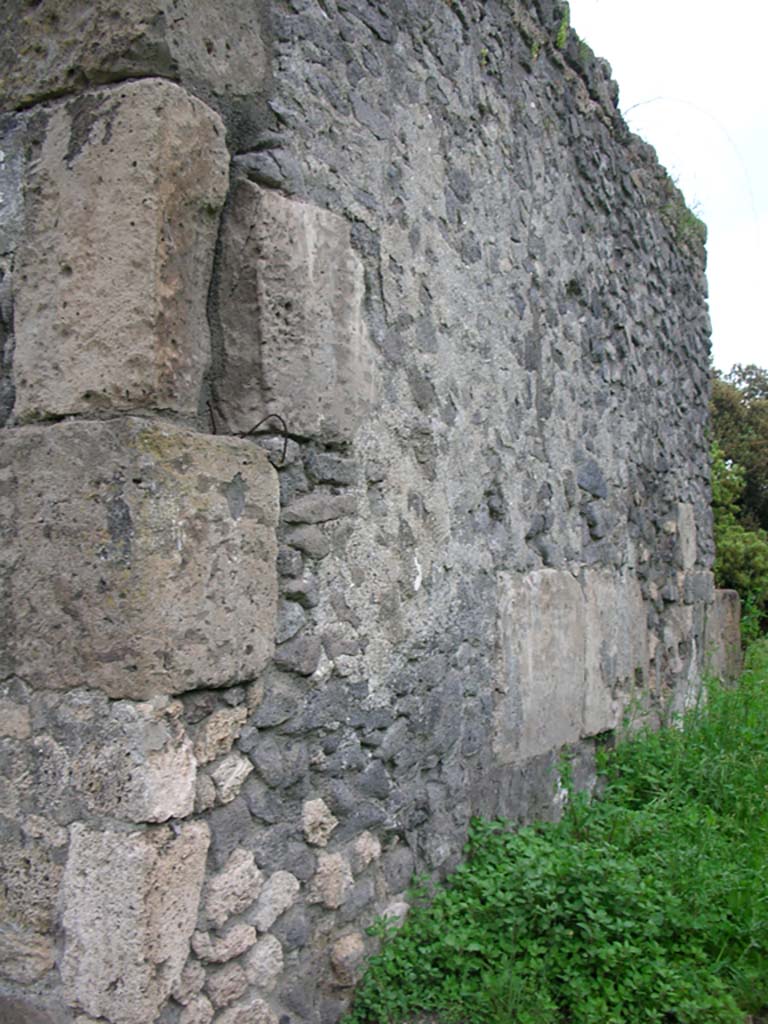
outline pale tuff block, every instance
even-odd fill
[[[647,692],[649,685],[648,635],[645,606],[639,581],[634,576],[588,571],[584,576],[586,673],[582,728],[582,736],[592,736],[619,726],[625,708],[630,700]]]
[[[72,757],[71,784],[84,798],[89,809],[95,814],[105,814],[131,822],[160,822],[189,815],[193,810],[196,781],[196,765],[191,744],[181,721],[182,704],[161,697],[149,702],[135,703],[127,701],[110,702],[104,710],[98,741],[86,743]]]
[[[166,827],[131,833],[94,832],[79,824],[72,826],[70,847],[62,889],[64,948],[60,969],[67,1002],[96,1017],[104,1017],[116,1024],[145,1024],[153,1019],[178,982],[187,959],[199,902],[209,841],[208,827],[201,823],[184,824],[177,836]]]
[[[4,627],[0,641],[0,661],[34,687],[65,689],[87,684],[112,696],[139,699],[201,687],[222,686],[254,678],[272,656],[277,597],[275,529],[278,511],[276,476],[263,451],[246,441],[198,434],[155,421],[130,418],[99,422],[74,422],[4,431],[0,443],[0,574],[6,573]]]
[[[503,579],[499,605],[499,625],[502,647],[502,672],[498,680],[495,716],[494,751],[501,763],[517,761],[558,749],[562,745],[615,728],[637,688],[648,687],[649,659],[646,610],[638,581],[632,575],[585,570],[580,581],[567,571],[544,569],[522,576],[508,576]]]
[[[363,316],[364,281],[362,263],[351,246],[348,222],[339,216],[241,180],[237,185],[223,224],[219,311],[225,368],[217,386],[218,406],[230,432],[246,432],[268,413],[278,413],[286,420],[290,433],[330,441],[351,439],[373,405],[375,394],[375,357]]]
[[[149,79],[91,91],[50,108],[36,122],[41,135],[35,159],[28,164],[25,193],[25,232],[17,253],[14,286],[16,416],[20,422],[98,410],[159,409],[196,414],[203,375],[211,358],[206,306],[219,214],[228,186],[228,156],[223,125],[215,113],[173,83]]]
[[[500,693],[496,709],[495,752],[502,762],[523,759],[550,751],[578,738],[581,730],[581,716],[584,693],[585,656],[583,626],[583,597],[579,582],[570,573],[551,569],[544,569],[522,577],[508,577],[503,581],[499,607],[503,672],[498,686]]]
[[[736,681],[743,670],[743,660],[740,627],[741,602],[737,591],[717,589],[714,593],[714,600],[706,609],[706,623],[704,635],[704,647],[703,670],[705,675],[728,681]]]
[[[230,856],[223,869],[208,880],[204,900],[204,909],[207,920],[219,929],[232,915],[240,913],[254,903],[261,892],[264,884],[264,877],[256,864],[252,853],[242,848],[237,848]]]

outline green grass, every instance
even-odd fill
[[[386,939],[359,986],[347,1024],[382,1024],[424,1017],[468,1024],[731,1024],[768,1006],[768,640],[753,646],[740,687],[730,690],[711,685],[707,699],[674,728],[633,734],[601,760],[606,789],[598,802],[574,794],[564,820],[515,830],[504,821],[473,821],[466,860],[444,886],[432,891],[425,881],[414,888],[412,913],[399,932],[381,921],[377,931]]]

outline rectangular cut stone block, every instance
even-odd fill
[[[743,668],[743,661],[740,628],[740,598],[735,590],[715,590],[713,603],[707,607],[704,637],[704,647],[703,670],[705,675],[729,681],[737,680]]]
[[[74,824],[62,889],[64,948],[60,968],[67,1002],[95,1017],[104,1017],[114,1024],[145,1024],[156,1019],[157,1013],[181,975],[188,954],[199,902],[209,841],[208,827],[202,823],[189,823],[176,835],[166,828],[131,833],[97,832]]]
[[[677,521],[679,545],[679,557],[680,565],[683,571],[689,572],[694,568],[697,557],[697,534],[694,505],[686,503],[679,503],[677,509]]]
[[[507,577],[502,583],[499,612],[502,649],[503,674],[496,711],[495,752],[502,761],[522,759],[553,750],[577,738],[581,730],[582,707],[584,698],[585,648],[583,630],[583,597],[579,582],[570,573],[544,568],[525,577]]]
[[[589,571],[584,576],[586,670],[582,735],[589,736],[617,727],[629,699],[649,686],[649,659],[646,611],[640,585],[635,577]]]
[[[236,0],[219,0],[215,3],[202,3],[198,0],[123,0],[118,5],[110,0],[41,0],[31,6],[26,0],[4,0],[0,13],[0,109],[15,108],[92,83],[154,75],[173,78],[220,105],[239,104],[263,90],[268,69],[263,39],[260,6]]]
[[[364,289],[362,264],[351,246],[348,223],[334,214],[240,181],[224,221],[219,310],[225,367],[216,388],[221,413],[230,432],[245,432],[270,412],[281,414],[293,434],[333,441],[350,439],[371,408],[375,393],[375,363],[362,308]]]
[[[4,576],[4,628],[0,637],[0,663],[36,687],[64,689],[86,684],[113,696],[138,699],[205,686],[222,686],[254,678],[272,656],[276,602],[276,525],[278,510],[276,475],[263,451],[249,442],[197,434],[156,421],[127,418],[100,422],[72,422],[4,431],[0,437],[0,571]]]
[[[646,617],[640,586],[634,577],[587,571],[580,582],[568,571],[543,569],[524,576],[508,576],[502,580],[499,614],[503,672],[499,682],[495,715],[494,752],[502,764],[549,752],[580,738],[615,728],[635,685],[648,680],[648,659]]]
[[[25,195],[25,232],[17,253],[14,281],[16,350],[15,357],[16,414],[20,422],[93,410],[169,409],[193,415],[197,410],[201,381],[211,355],[206,303],[220,208],[228,186],[228,159],[223,126],[218,116],[175,84],[149,79],[94,91],[47,109],[30,130],[35,157],[28,165]]]
[[[133,822],[159,822],[187,816],[192,812],[195,794],[196,766],[191,743],[180,720],[182,704],[161,696],[149,702],[134,703],[127,701],[109,702],[99,718],[99,734],[95,740],[89,728],[87,739],[73,755],[71,770],[71,786],[84,797],[90,811]]]

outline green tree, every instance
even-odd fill
[[[714,439],[719,446],[725,459],[744,468],[744,477],[739,518],[745,527],[768,530],[768,371],[753,365],[737,365],[727,374],[723,375],[716,371],[713,378],[711,407]]]
[[[712,483],[714,530],[716,557],[714,568],[717,585],[738,591],[742,600],[742,632],[744,640],[749,642],[768,629],[768,531],[749,528],[742,519],[742,503],[746,485],[746,473],[743,467],[726,458],[718,443],[714,442],[712,448]]]

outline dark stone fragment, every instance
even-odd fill
[[[385,800],[388,796],[392,786],[386,769],[380,761],[373,761],[364,772],[360,773],[355,780],[355,784],[359,792],[366,797],[372,797],[377,800]]]
[[[375,896],[375,887],[374,880],[368,876],[359,880],[348,894],[339,913],[339,920],[345,923],[355,921],[362,911],[373,903]]]
[[[245,154],[234,158],[235,169],[240,171],[251,181],[270,188],[277,188],[288,194],[301,193],[304,188],[304,178],[300,165],[294,156],[286,150],[277,149]]]
[[[306,470],[309,477],[314,483],[325,483],[339,485],[350,485],[356,482],[358,474],[358,463],[326,452],[321,452],[311,449],[305,459]]]
[[[278,611],[275,636],[276,643],[280,644],[294,637],[306,624],[306,615],[301,605],[292,600],[280,600],[278,607]]]
[[[322,652],[321,642],[316,638],[309,636],[298,636],[280,645],[276,649],[274,657],[275,664],[286,671],[291,671],[303,676],[310,676],[317,669]]]
[[[357,93],[352,94],[352,106],[356,119],[365,127],[369,129],[374,136],[380,140],[386,140],[391,137],[392,131],[390,119],[379,110],[373,107]]]
[[[271,929],[271,933],[275,935],[281,943],[285,952],[289,952],[306,946],[309,940],[310,929],[305,910],[300,906],[294,906],[280,916]]]
[[[261,780],[251,775],[242,789],[241,794],[245,800],[252,815],[258,821],[267,825],[276,825],[286,817],[287,807],[283,797]]]
[[[261,733],[253,742],[249,742],[247,754],[262,779],[272,788],[286,788],[305,778],[309,768],[309,757],[306,743],[293,737],[281,737]]]
[[[414,856],[409,848],[399,844],[392,850],[384,854],[381,860],[382,869],[388,887],[391,893],[395,894],[403,892],[409,885],[415,869]]]
[[[304,552],[308,557],[320,560],[326,556],[331,550],[330,542],[318,526],[303,526],[286,533],[286,543],[292,547]]]
[[[367,830],[375,831],[387,821],[387,814],[384,808],[379,804],[369,800],[357,802],[353,811],[337,828],[334,832],[334,839],[338,841],[343,842],[354,837]]]
[[[579,487],[596,498],[606,498],[608,494],[607,484],[600,468],[594,459],[590,459],[581,465],[577,471],[576,481]]]
[[[248,846],[247,839],[253,831],[253,822],[246,801],[239,795],[228,804],[216,808],[210,812],[206,819],[211,831],[210,853],[215,870],[221,870],[232,852],[239,846]]]
[[[256,862],[263,871],[270,872],[286,869],[302,881],[306,881],[314,874],[316,867],[315,855],[298,835],[298,825],[285,823],[259,829],[252,822],[249,838],[242,844],[253,853]]]
[[[305,494],[295,500],[283,511],[282,518],[285,523],[294,524],[314,524],[331,521],[354,514],[357,508],[357,502],[354,495],[346,494],[336,495],[317,491],[311,494]],[[298,547],[291,538],[287,541]]]
[[[288,580],[283,584],[281,591],[287,601],[299,603],[303,608],[310,609],[316,606],[319,600],[318,588],[315,578],[309,574],[300,578]]]
[[[292,547],[286,547],[284,546],[279,549],[277,559],[277,568],[280,575],[291,577],[295,577],[301,575],[303,568],[303,560],[300,552]]]

